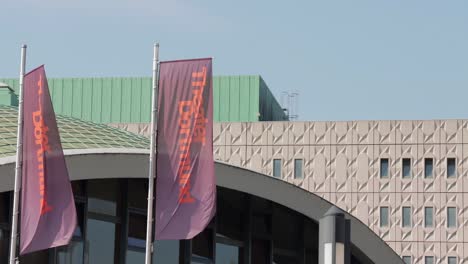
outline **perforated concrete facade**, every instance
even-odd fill
[[[214,128],[214,149],[215,159],[270,175],[273,173],[273,159],[281,159],[282,163],[281,173],[282,179],[321,196],[357,217],[383,239],[401,256],[411,256],[413,263],[424,263],[424,256],[434,256],[437,263],[447,263],[449,256],[457,257],[457,264],[468,260],[468,120],[438,120],[434,121],[361,121],[339,122],[265,122],[243,123],[215,123]],[[424,227],[424,207],[434,207],[433,227]],[[452,228],[447,227],[447,207],[456,207],[456,227]],[[405,205],[411,208],[411,227],[402,227],[402,209]],[[424,178],[424,158],[433,158],[433,178]],[[383,205],[389,208],[389,224],[385,227],[380,227],[380,209]],[[389,158],[389,174],[387,178],[380,178],[380,162],[381,158]],[[447,178],[447,158],[456,158],[456,175],[452,178]],[[298,179],[294,178],[294,159],[303,159],[303,177]],[[410,158],[411,178],[402,178],[402,158]],[[121,124],[116,126],[145,134],[145,124]]]

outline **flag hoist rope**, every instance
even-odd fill
[[[23,92],[26,58],[26,52],[27,46],[23,45],[21,49],[21,64],[20,68],[19,89],[19,95],[18,118],[17,140],[16,161],[15,176],[13,205],[12,222],[10,245],[10,264],[15,264],[17,260],[17,253],[16,255],[18,232],[19,198],[20,192],[21,180],[22,168],[22,164],[23,126]]]
[[[150,148],[149,169],[148,184],[149,182],[148,191],[148,197],[146,241],[145,264],[151,264],[151,257],[153,249],[152,241],[153,227],[153,209],[156,206],[153,206],[154,198],[154,183],[156,176],[156,144],[157,122],[157,110],[159,78],[159,43],[154,44],[153,65],[153,70],[152,83],[153,87],[152,98],[152,106],[151,127]]]

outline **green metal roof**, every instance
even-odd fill
[[[151,118],[151,77],[114,77],[112,78],[48,78],[50,92],[56,114],[60,114],[98,123],[149,123]],[[213,81],[214,122],[222,122],[277,121],[287,119],[286,115],[261,76],[256,75],[250,76],[214,76]],[[9,85],[15,92],[18,88],[18,79],[0,79],[0,81]]]
[[[149,140],[145,137],[104,125],[80,120],[75,118],[57,115],[57,120],[63,149],[84,149],[107,148],[117,148],[148,149],[150,144]],[[16,155],[17,123],[17,108],[9,106],[0,105],[0,158]]]

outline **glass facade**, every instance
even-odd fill
[[[389,214],[388,207],[380,207],[380,227],[387,227],[389,224]]]
[[[433,227],[434,224],[433,219],[433,207],[425,207],[424,210],[424,227],[428,228],[429,227]]]
[[[412,225],[411,214],[411,207],[403,207],[402,210],[402,227],[411,227]]]
[[[301,263],[305,260],[309,263],[318,263],[318,224],[298,213],[280,205],[258,197],[225,188],[217,187],[217,215],[206,229],[192,240],[177,240],[155,241],[153,259],[157,263],[218,263],[222,264],[267,263],[288,264]],[[146,227],[146,207],[147,179],[105,179],[72,182],[77,210],[78,222],[72,241],[69,245],[25,255],[20,258],[21,264],[99,264],[106,263],[124,264],[129,263],[136,264],[144,262]],[[0,193],[0,246],[4,246],[0,252],[0,263],[7,263],[8,255],[9,225],[11,200],[10,193]],[[368,259],[352,255],[356,263],[370,263]]]
[[[457,216],[456,207],[448,207],[447,210],[447,227],[451,228],[455,228],[457,225]]]
[[[282,164],[281,159],[273,159],[273,175],[274,177],[281,178],[281,176]]]
[[[302,179],[303,177],[303,159],[295,159],[294,162],[294,178],[297,179]]]
[[[456,159],[454,158],[447,158],[447,177],[450,178],[456,177]]]
[[[402,258],[404,263],[407,264],[412,264],[412,260],[411,256],[403,256]]]

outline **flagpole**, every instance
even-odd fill
[[[151,264],[151,254],[153,250],[152,238],[153,216],[153,210],[156,206],[153,207],[154,195],[154,184],[156,173],[156,145],[157,123],[157,103],[158,97],[159,75],[159,43],[154,44],[153,67],[152,85],[153,83],[152,101],[151,132],[150,143],[149,174],[148,178],[149,182],[148,191],[148,199],[147,220],[146,247],[145,264]]]
[[[15,176],[13,205],[12,222],[10,245],[10,264],[19,263],[16,252],[17,245],[18,231],[19,199],[21,182],[22,167],[22,163],[23,127],[23,89],[24,83],[23,83],[25,71],[26,57],[26,52],[27,46],[22,44],[21,53],[21,64],[20,68],[19,91],[19,97],[17,133],[17,140],[16,161]]]

